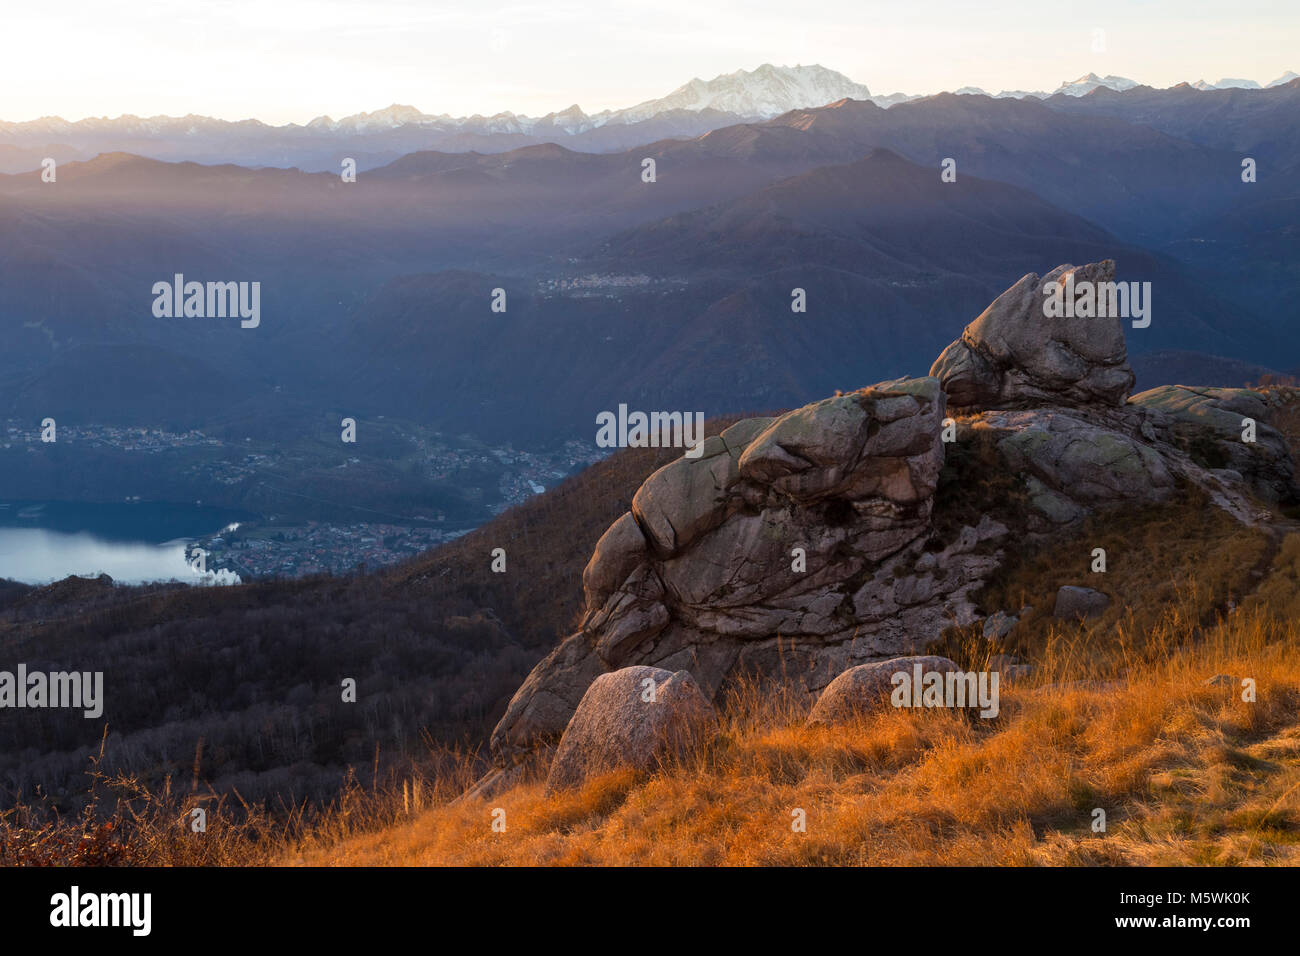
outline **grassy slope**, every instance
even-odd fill
[[[375,832],[291,851],[281,861],[314,865],[545,864],[877,864],[1149,864],[1300,863],[1300,677],[1294,632],[1282,643],[1264,644],[1268,632],[1253,624],[1233,628],[1212,645],[1133,672],[1120,688],[1016,686],[1003,693],[1000,719],[978,724],[947,712],[889,712],[855,726],[806,730],[796,708],[755,709],[742,699],[728,710],[720,742],[646,779],[618,772],[592,781],[578,791],[547,798],[536,780],[493,799],[441,806]],[[1258,683],[1258,703],[1242,703],[1234,689],[1203,686],[1204,675],[1220,671],[1253,676]],[[1107,833],[1092,833],[1094,807],[1107,811]],[[791,832],[792,810],[806,810],[807,833]],[[492,832],[492,810],[506,810],[506,832]]]
[[[1285,519],[1266,531],[1241,529],[1190,497],[1165,507],[1097,519],[1077,538],[1019,554],[984,594],[986,608],[1050,607],[1050,595],[1060,583],[1085,583],[1111,593],[1116,606],[1090,625],[1065,625],[1036,610],[1015,635],[1012,648],[1039,665],[1034,678],[1003,690],[1000,718],[975,722],[946,712],[887,712],[853,726],[812,730],[802,726],[807,703],[753,687],[738,688],[722,707],[724,734],[715,742],[650,776],[613,773],[570,793],[545,798],[539,779],[528,780],[489,801],[451,802],[475,772],[471,759],[442,753],[438,772],[386,785],[352,780],[330,807],[281,819],[215,804],[203,839],[184,834],[176,803],[138,790],[129,815],[118,814],[116,837],[92,832],[91,851],[121,862],[256,864],[749,863],[1000,863],[1005,864],[1300,863],[1300,628],[1295,624],[1300,584],[1300,537]],[[60,858],[57,830],[27,827],[13,816],[0,820],[0,854],[26,851],[33,860]],[[994,649],[968,633],[952,632],[938,648],[977,668]],[[472,563],[443,572],[447,554],[435,553],[405,568],[408,588],[444,580]],[[1255,679],[1258,700],[1246,703],[1235,686],[1206,686],[1216,673]],[[1088,575],[1092,547],[1106,547],[1110,566],[1105,575]],[[510,601],[504,586],[479,572],[483,594]],[[504,525],[483,529],[461,547],[484,548]],[[1091,831],[1094,808],[1105,809],[1110,827],[1104,835]],[[532,524],[514,514],[514,539],[526,543]],[[807,833],[789,828],[794,808],[807,811]],[[493,833],[490,812],[505,809],[507,830]],[[573,596],[538,593],[554,612]],[[562,545],[597,532],[595,519]],[[461,576],[455,589],[465,593],[476,580]],[[115,788],[132,793],[132,780],[119,780]]]
[[[1150,624],[1137,624],[1149,607],[1084,626],[1045,625],[1034,637],[1039,671],[1029,681],[1003,689],[999,718],[985,722],[942,711],[890,711],[848,727],[804,728],[806,704],[745,687],[725,703],[721,739],[648,778],[615,772],[568,793],[546,798],[537,779],[492,799],[437,806],[374,832],[293,847],[280,861],[313,864],[1149,864],[1300,863],[1300,632],[1290,611],[1300,573],[1300,535],[1291,535],[1275,555],[1258,593],[1227,617],[1206,622],[1207,598],[1194,572],[1174,602]],[[1255,679],[1258,700],[1246,703],[1238,686],[1206,686],[1206,679],[1218,674]],[[807,833],[791,832],[791,811],[806,810]],[[1107,833],[1092,833],[1094,807],[1107,811]],[[506,833],[491,831],[491,811],[506,810]]]
[[[723,707],[720,739],[647,777],[619,771],[591,781],[578,790],[547,797],[536,778],[493,798],[403,810],[389,826],[336,839],[306,840],[276,860],[314,865],[685,864],[1300,864],[1300,533],[1284,518],[1266,530],[1243,529],[1191,494],[1168,506],[1095,518],[1075,538],[1019,553],[982,596],[986,610],[1035,605],[1006,648],[993,647],[972,633],[950,632],[938,647],[970,667],[981,667],[995,650],[1013,650],[1039,665],[1031,679],[1004,689],[1000,716],[988,722],[942,711],[889,711],[847,727],[805,728],[807,704],[752,685],[736,689]],[[1114,604],[1102,619],[1083,625],[1065,625],[1046,614],[1057,586],[1083,582],[1110,593]],[[1279,424],[1296,448],[1300,415],[1284,414]],[[1106,575],[1089,574],[1093,547],[1107,551]],[[1242,700],[1241,677],[1255,680],[1256,700]],[[806,811],[806,833],[790,827],[795,808]],[[506,832],[493,832],[493,810],[505,810]],[[1098,807],[1106,812],[1106,833],[1092,830]],[[1214,675],[1229,675],[1231,682],[1206,684]]]

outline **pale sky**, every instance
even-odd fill
[[[882,94],[898,91],[923,94],[970,85],[987,89],[1051,89],[1088,72],[1119,74],[1153,86],[1237,76],[1267,83],[1288,70],[1300,71],[1300,3],[1295,0],[1097,0],[1083,4],[1002,0],[942,2],[915,0],[528,0],[79,0],[6,2],[0,14],[0,122],[38,118],[199,113],[233,120],[253,117],[272,123],[305,122],[318,115],[342,116],[402,102],[428,113],[490,114],[502,111],[540,115],[577,103],[590,113],[662,96],[695,76],[705,78],[763,64],[821,63]],[[1093,51],[1094,30],[1104,31],[1104,52]]]

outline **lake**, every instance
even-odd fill
[[[195,540],[252,517],[244,513],[210,507],[149,502],[92,504],[0,500],[0,577],[32,584],[45,584],[71,575],[94,576],[104,572],[122,584],[174,580],[195,584],[238,583],[238,577],[231,572],[201,573],[186,561],[188,546]]]

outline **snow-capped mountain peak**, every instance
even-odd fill
[[[425,124],[434,121],[434,117],[427,116],[414,107],[407,105],[393,104],[386,108],[370,112],[364,112],[347,116],[337,121],[328,116],[319,116],[309,122],[306,128],[319,131],[340,131],[352,133],[372,132],[395,129],[408,125]]]
[[[1261,87],[1259,83],[1253,80],[1237,78],[1222,78],[1215,83],[1215,87],[1219,89],[1238,88],[1243,89],[1260,89]]]
[[[549,125],[571,134],[581,133],[596,125],[588,115],[576,103],[561,111],[552,113],[540,119],[536,125]]]
[[[776,66],[764,64],[752,71],[740,70],[708,80],[694,79],[660,99],[647,101],[632,107],[601,115],[605,122],[636,122],[670,110],[716,110],[747,116],[768,118],[796,109],[822,106],[845,98],[868,99],[871,94],[866,86],[853,82],[842,74],[819,65]]]
[[[1252,80],[1235,78],[1223,78],[1212,84],[1200,79],[1191,85],[1196,89],[1204,90],[1249,89],[1256,90],[1261,89],[1260,83]]]
[[[1083,96],[1102,86],[1115,91],[1122,91],[1136,87],[1137,83],[1130,79],[1113,75],[1101,77],[1091,72],[1073,81],[1065,81],[1052,93],[1073,96]]]
[[[71,158],[128,150],[159,159],[225,163],[233,157],[250,165],[281,165],[292,161],[314,169],[333,168],[340,144],[370,153],[372,163],[421,149],[492,151],[543,142],[570,143],[577,149],[598,152],[661,139],[697,136],[727,125],[774,117],[789,111],[822,107],[849,99],[870,102],[882,110],[925,97],[899,92],[879,96],[842,74],[819,65],[776,66],[766,63],[752,70],[738,70],[706,80],[695,78],[663,97],[626,108],[588,114],[577,104],[537,118],[505,111],[488,116],[429,115],[410,105],[396,104],[335,119],[323,114],[305,123],[270,126],[257,119],[230,121],[191,114],[183,117],[122,115],[90,117],[71,122],[53,115],[16,123],[0,122],[0,172],[25,172],[56,143]],[[1232,98],[1286,99],[1287,90],[1264,89],[1254,80],[1224,78],[1216,82],[1181,83],[1170,90],[1229,90]],[[1103,88],[1121,93],[1139,85],[1121,76],[1089,74],[1061,85],[1054,93],[1077,97]],[[1048,98],[1051,93],[1015,89],[999,91],[996,98]],[[1274,89],[1296,83],[1300,75],[1290,70],[1266,85]],[[955,91],[962,95],[989,96],[985,89],[969,85]]]

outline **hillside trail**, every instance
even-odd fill
[[[1266,536],[1265,548],[1250,570],[1248,577],[1254,582],[1254,586],[1247,592],[1243,593],[1237,603],[1239,606],[1245,598],[1255,595],[1260,587],[1268,578],[1268,572],[1272,569],[1285,541],[1291,534],[1300,533],[1300,520],[1286,517],[1282,515],[1276,515],[1269,521],[1260,525]]]

